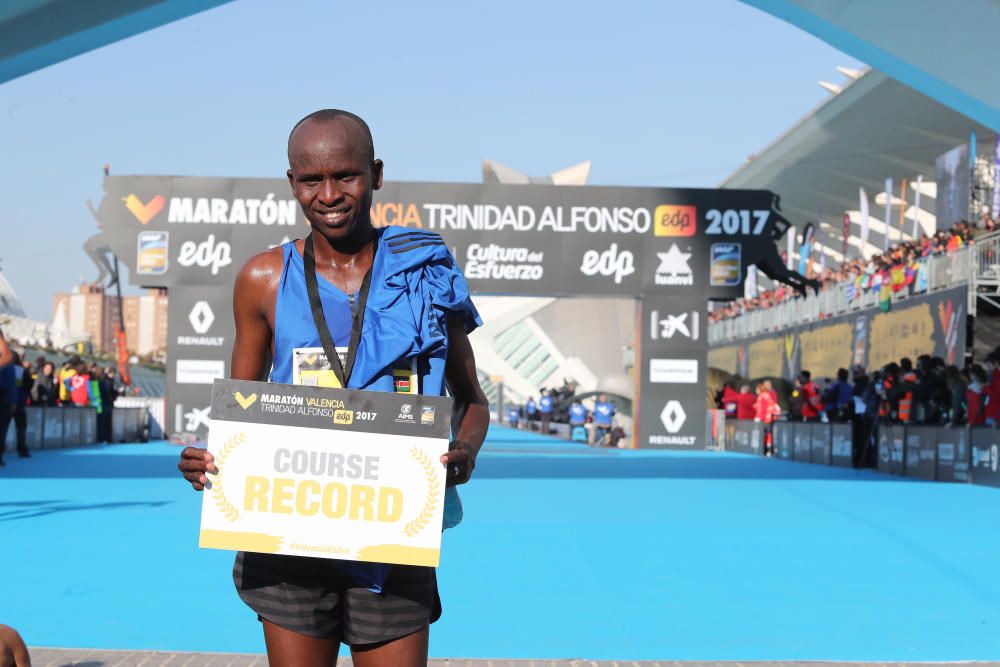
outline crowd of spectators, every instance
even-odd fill
[[[903,242],[894,246],[886,253],[874,256],[868,260],[858,258],[834,267],[820,269],[816,262],[810,262],[806,275],[821,282],[821,291],[840,288],[848,301],[862,298],[865,293],[877,292],[882,302],[887,303],[893,294],[904,290],[911,294],[927,291],[927,258],[951,253],[968,245],[975,231],[966,221],[960,221],[947,231],[940,231],[930,237],[922,236],[919,240]],[[797,291],[783,284],[771,290],[760,291],[755,298],[738,299],[715,307],[709,314],[709,320],[714,322],[738,317],[746,312],[768,309],[797,297]],[[978,229],[992,231],[995,225],[990,216],[985,216]]]
[[[22,358],[19,352],[12,349],[0,332],[0,467],[4,466],[3,451],[10,424],[14,423],[18,456],[22,458],[31,457],[26,442],[27,420],[26,408],[30,406],[61,407],[94,407],[97,412],[97,441],[103,443],[112,441],[112,414],[114,402],[123,389],[115,368],[85,362],[78,356],[71,357],[57,369],[55,364],[40,356],[33,362]]]
[[[809,371],[803,370],[795,379],[784,400],[785,411],[778,407],[778,396],[769,380],[758,381],[752,392],[750,383],[735,377],[725,384],[717,399],[717,405],[730,419],[751,419],[769,424],[781,414],[789,421],[852,422],[856,451],[855,465],[874,466],[874,437],[877,424],[917,424],[951,426],[979,426],[1000,427],[1000,347],[978,363],[973,363],[964,368],[946,364],[942,358],[922,355],[914,362],[908,357],[870,373],[861,368],[839,369],[835,378],[826,379],[821,385],[813,380]]]

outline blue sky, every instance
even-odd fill
[[[862,65],[804,32],[734,0],[621,0],[614,2],[514,0],[498,3],[380,1],[350,4],[324,0],[239,0],[0,85],[0,265],[32,318],[50,320],[52,294],[98,275],[80,246],[96,229],[84,202],[100,196],[101,165],[110,163],[112,173],[279,177],[285,172],[284,143],[292,123],[322,106],[350,109],[369,120],[388,179],[479,182],[486,157],[538,176],[590,158],[592,184],[712,187],[827,96],[817,80],[842,81],[834,67]]]

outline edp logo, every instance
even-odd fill
[[[221,241],[216,243],[214,234],[210,234],[205,241],[198,243],[191,241],[186,241],[181,246],[178,259],[178,263],[185,267],[190,267],[194,265],[205,268],[210,268],[212,275],[217,275],[220,269],[232,263],[231,254],[231,245],[227,242]]]
[[[580,269],[583,274],[590,276],[598,274],[605,276],[613,276],[615,284],[620,284],[623,278],[636,272],[633,253],[627,250],[619,250],[616,243],[612,243],[609,249],[602,252],[590,250],[584,254]]]

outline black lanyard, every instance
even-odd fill
[[[315,325],[322,345],[331,367],[342,388],[347,388],[347,383],[352,371],[359,343],[365,308],[370,288],[371,278],[377,244],[373,237],[372,267],[366,272],[355,305],[353,295],[349,295],[353,308],[351,333],[346,358],[346,370],[337,353],[335,344],[326,321],[319,293],[315,262],[312,233],[305,239],[303,255],[305,278],[308,296]]]

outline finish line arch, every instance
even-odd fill
[[[393,224],[441,233],[464,271],[473,294],[510,296],[609,297],[638,299],[633,444],[638,447],[704,448],[706,444],[707,302],[741,297],[747,268],[753,264],[777,279],[802,279],[784,269],[775,242],[791,225],[781,215],[778,197],[770,191],[616,187],[388,182],[375,195],[371,213],[377,226]],[[110,176],[104,179],[105,195],[96,213],[103,231],[86,242],[89,248],[110,251],[128,265],[134,286],[169,288],[167,387],[167,419],[170,431],[207,432],[212,379],[226,376],[235,329],[231,316],[233,283],[238,269],[254,254],[309,233],[307,224],[284,179],[211,178],[150,176]]]

